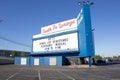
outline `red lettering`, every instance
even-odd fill
[[[69,21],[69,26],[70,26],[75,23],[75,20],[74,20],[70,22]]]
[[[55,30],[57,29],[57,26],[55,25],[54,24],[52,29]]]
[[[73,23],[74,25],[75,21],[74,19],[73,21],[71,21],[64,23],[59,23],[59,28],[66,27],[67,26],[71,27]]]
[[[51,28],[50,26],[48,29],[43,29],[43,33],[47,33],[53,30]]]
[[[69,20],[69,21],[61,22],[61,23],[54,24],[47,27],[46,27],[42,29],[42,33],[49,33],[49,32],[55,32],[56,30],[59,31],[60,28],[63,28],[63,29],[68,29],[69,27],[73,27],[72,25],[74,25],[75,24],[75,20]],[[58,29],[58,30],[57,30]]]

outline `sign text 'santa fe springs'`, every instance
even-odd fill
[[[54,24],[41,28],[41,34],[47,34],[59,32],[65,30],[63,31],[68,30],[72,30],[76,28],[77,28],[77,20],[76,19],[72,19],[70,20],[66,20],[68,21],[61,22]]]
[[[51,51],[61,51],[59,50],[66,51],[70,51],[70,50],[74,51],[78,51],[78,36],[77,38],[78,34],[76,33],[70,33],[72,34],[68,34],[54,37],[47,38],[33,41],[33,52],[44,52],[48,51],[46,52]]]

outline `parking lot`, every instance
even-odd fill
[[[45,67],[35,66],[27,66],[11,65],[0,65],[0,80],[120,80],[120,64],[115,64],[113,65],[101,66],[97,66],[92,68],[76,67],[72,68],[74,67],[61,67],[49,66]]]

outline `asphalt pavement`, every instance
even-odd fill
[[[114,64],[112,65],[102,66],[98,66],[90,68],[78,67],[63,67],[49,66],[45,67],[35,66],[28,66],[12,65],[0,65],[0,80],[120,80],[120,64]]]

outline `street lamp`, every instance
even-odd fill
[[[93,5],[95,3],[88,1],[84,1],[82,2],[78,2],[78,5]]]

